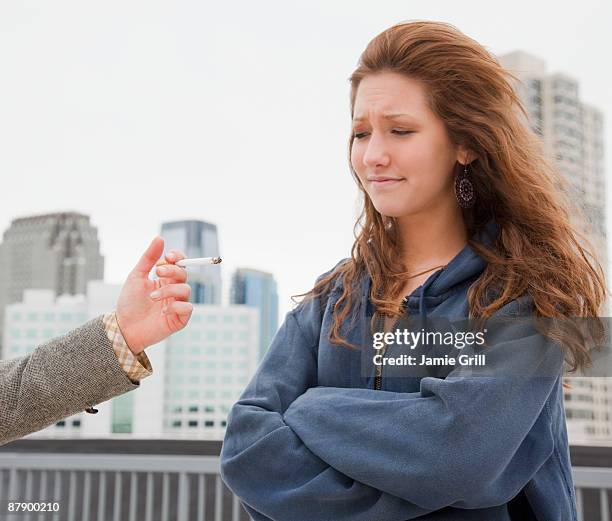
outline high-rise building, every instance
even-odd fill
[[[259,310],[244,306],[195,305],[187,327],[156,345],[148,347],[146,352],[154,371],[153,375],[142,380],[137,391],[123,394],[96,406],[99,412],[95,415],[79,412],[29,436],[32,437],[69,438],[126,436],[145,437],[172,437],[210,439],[223,439],[228,412],[256,370],[258,360],[259,338]],[[29,354],[39,345],[83,324],[89,320],[113,309],[121,289],[121,285],[112,285],[99,281],[90,281],[86,295],[56,297],[52,290],[25,290],[23,301],[6,306],[4,358],[13,358]]]
[[[517,76],[520,82],[514,85],[529,115],[529,123],[536,134],[541,136],[546,152],[569,182],[571,192],[570,197],[579,203],[586,218],[586,223],[580,220],[574,222],[575,226],[585,233],[595,248],[595,254],[607,273],[606,193],[603,139],[603,115],[600,110],[580,100],[578,80],[562,73],[548,74],[544,60],[521,51],[516,51],[499,57],[500,64]],[[564,391],[564,403],[568,427],[568,436],[571,443],[608,442],[612,441],[612,378],[607,377],[565,378],[572,388]],[[602,311],[603,316],[609,316],[609,302]]]
[[[104,312],[110,311],[114,308],[121,286],[105,284],[101,281],[89,281],[85,294],[56,296],[53,290],[45,289],[24,289],[22,301],[7,305],[4,320],[4,337],[2,358],[8,359],[28,355],[38,346],[52,339],[62,335]],[[129,431],[124,421],[117,425],[117,417],[124,419],[126,407],[131,412],[132,393],[128,393],[115,398],[99,408],[99,414],[93,415],[80,412],[31,435],[35,437],[65,437],[106,436],[114,432],[124,433]]]
[[[604,442],[609,444],[612,440],[612,379],[604,377],[580,377],[568,379],[573,389],[564,392],[564,404],[568,428],[568,438],[572,444],[580,445],[595,442]]]
[[[585,233],[595,248],[595,253],[607,273],[606,189],[604,167],[603,126],[603,113],[593,106],[585,103],[579,97],[579,81],[564,73],[547,73],[545,61],[522,51],[515,51],[498,57],[501,64],[519,78],[520,83],[514,85],[529,115],[531,128],[542,138],[545,151],[568,181],[572,192],[569,196],[580,204],[587,221],[577,220],[573,223],[578,229]]]
[[[227,423],[228,412],[238,398],[257,368],[258,354],[259,312],[255,309],[244,306],[229,306],[195,305],[189,324],[186,328],[166,339],[165,354],[165,380],[163,420],[163,434],[167,436],[212,439],[223,439]],[[136,415],[136,424],[141,424]]]
[[[219,256],[218,234],[216,225],[197,220],[185,220],[181,221],[166,222],[162,224],[161,234],[165,242],[165,252],[174,249],[181,250],[188,258]],[[194,303],[209,304],[221,304],[221,278],[220,265],[209,265],[211,266],[191,267],[185,268],[189,271],[188,283],[191,287],[190,301]]]
[[[14,219],[3,235],[3,240],[0,246],[0,339],[3,325],[2,316],[6,305],[20,301],[24,289],[47,289],[58,295],[69,295],[84,294],[89,280],[103,279],[104,267],[104,259],[101,254],[96,227],[92,226],[88,216],[72,212],[65,212],[31,216]]]
[[[259,360],[261,360],[269,346],[272,339],[278,328],[278,298],[276,281],[271,273],[248,268],[239,268],[233,274],[230,292],[230,304],[244,305],[258,309],[260,317],[259,348]]]

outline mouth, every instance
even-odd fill
[[[378,187],[395,185],[400,183],[406,179],[400,178],[388,178],[386,179],[374,179],[370,180],[371,185],[374,187]]]

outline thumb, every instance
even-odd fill
[[[164,241],[162,237],[158,235],[152,241],[136,265],[132,272],[134,274],[140,276],[147,277],[152,268],[163,253]]]

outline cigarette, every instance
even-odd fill
[[[215,257],[193,258],[182,259],[174,263],[181,267],[194,266],[198,266],[212,264],[218,264],[222,262],[221,257]],[[159,259],[155,265],[158,266],[169,264],[164,259]]]

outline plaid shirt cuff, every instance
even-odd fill
[[[152,374],[152,367],[148,358],[144,351],[135,356],[132,352],[125,341],[117,323],[115,311],[104,314],[103,320],[107,335],[112,344],[116,356],[121,366],[131,380],[135,383]]]

